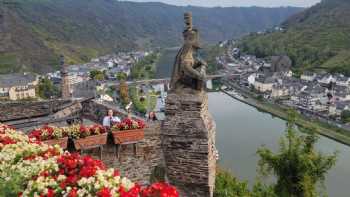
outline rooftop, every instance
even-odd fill
[[[17,73],[13,74],[8,74],[0,75],[0,87],[7,87],[20,86],[24,86],[28,84],[29,83],[31,83],[36,80],[36,76],[32,74],[26,74]]]

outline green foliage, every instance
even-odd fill
[[[346,123],[350,122],[350,110],[343,110],[341,114],[341,120],[344,122],[342,123]]]
[[[0,178],[0,196],[8,197],[12,197],[18,196],[19,193],[23,191],[23,177],[19,174],[15,172],[12,172],[10,176],[5,180],[4,178]],[[12,169],[11,171],[13,171]]]
[[[127,84],[126,81],[121,81],[119,89],[119,92],[121,99],[123,105],[127,105],[130,101],[129,94],[129,89]]]
[[[306,70],[325,70],[331,72],[340,72],[350,76],[350,37],[348,36],[350,32],[350,11],[350,1],[342,1],[326,0],[321,3],[297,15],[292,17],[282,25],[286,28],[286,32],[274,32],[261,35],[254,34],[246,37],[240,41],[238,45],[245,53],[254,54],[258,57],[264,57],[274,55],[282,55],[287,54],[293,61],[294,70],[300,72]]]
[[[318,184],[324,185],[323,182],[328,171],[335,165],[336,159],[336,153],[328,156],[317,152],[314,147],[318,139],[315,134],[312,128],[308,128],[304,129],[310,133],[306,136],[298,135],[295,130],[296,113],[291,112],[289,116],[289,120],[287,125],[287,129],[285,137],[281,139],[279,152],[274,153],[266,147],[262,147],[256,152],[260,157],[259,165],[261,174],[265,176],[270,175],[275,175],[277,178],[277,184],[274,186],[277,196],[296,197],[318,197],[317,188]]]
[[[116,78],[120,81],[123,81],[127,79],[127,74],[123,72],[119,72],[116,74]]]
[[[141,60],[134,65],[131,70],[131,75],[133,79],[150,79],[155,77],[156,71],[156,62],[158,61],[160,54],[158,53],[151,53],[150,55],[143,57],[145,58]]]
[[[103,80],[105,79],[105,75],[102,71],[98,70],[93,70],[91,71],[90,72],[90,78],[96,80]]]
[[[154,92],[150,93],[149,98],[150,99],[148,102],[147,97],[144,93],[144,95],[140,95],[140,93],[138,92],[136,87],[130,87],[130,96],[132,100],[134,106],[136,110],[137,111],[144,114],[147,113],[148,103],[149,105],[149,110],[152,111],[156,106],[157,96]]]
[[[58,97],[60,95],[60,91],[59,91],[58,87],[55,86],[51,80],[50,81],[47,77],[42,79],[41,79],[37,88],[38,96],[44,99],[50,99],[52,97]]]
[[[207,69],[207,73],[210,74],[215,74],[215,72],[222,68],[217,64],[216,57],[217,57],[224,54],[225,52],[225,48],[221,47],[218,45],[210,45],[212,46],[207,46],[202,49],[201,54],[205,60],[206,60],[208,65]]]
[[[250,193],[247,182],[239,182],[236,177],[232,176],[230,172],[222,170],[218,170],[216,177],[215,187],[214,196],[217,197],[223,197],[221,196],[230,197],[243,197],[248,196],[251,194]]]
[[[13,72],[17,69],[20,69],[17,66],[16,54],[1,54],[0,52],[0,73],[6,73]]]
[[[257,182],[254,186],[252,191],[251,192],[249,188],[247,182],[241,182],[229,172],[224,170],[218,169],[218,171],[216,177],[214,196],[215,197],[277,197],[274,193],[273,188],[268,186],[266,186],[259,182]]]
[[[88,61],[93,57],[118,51],[124,51],[139,48],[178,46],[181,42],[181,33],[183,29],[183,8],[168,5],[149,3],[138,3],[110,0],[73,0],[17,0],[19,4],[18,8],[12,8],[5,16],[7,27],[0,37],[5,39],[5,45],[1,43],[1,52],[12,53],[16,55],[6,69],[0,62],[0,72],[15,72],[14,67],[18,68],[17,72],[28,70],[42,73],[57,68],[51,65],[58,65],[58,56],[64,53],[67,63],[79,63]],[[216,42],[275,25],[279,23],[289,16],[297,12],[301,8],[216,8],[208,9],[204,8],[190,7],[187,11],[192,11],[194,16],[198,16],[196,23],[201,31],[201,36],[205,42]],[[248,17],[250,22],[245,22]]]
[[[258,95],[257,98],[258,101],[263,101],[264,98],[263,95]]]

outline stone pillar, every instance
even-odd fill
[[[216,164],[215,147],[215,138],[216,126],[208,110],[208,97],[206,92],[187,89],[183,89],[178,92],[169,93],[166,102],[166,117],[162,127],[162,146],[166,164],[167,175],[169,182],[177,187],[180,192],[181,196],[190,197],[212,197],[215,183]]]

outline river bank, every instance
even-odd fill
[[[340,128],[335,127],[326,123],[315,120],[310,119],[301,114],[299,114],[296,121],[296,125],[306,128],[315,128],[317,133],[324,136],[332,139],[345,145],[350,146],[350,132],[344,130]],[[229,91],[221,90],[221,91],[231,97],[241,102],[245,103],[258,109],[259,110],[263,111],[280,118],[286,120],[288,115],[287,112],[289,108],[287,107],[282,107],[279,105],[273,104],[262,100],[262,101],[258,100],[251,95],[246,93],[242,91],[236,87],[235,90],[237,90],[240,94],[244,96],[244,98],[230,93]]]
[[[240,101],[233,99],[223,92],[213,92],[208,93],[209,99],[209,109],[216,123],[217,130],[216,135],[216,145],[220,155],[218,165],[223,168],[228,170],[241,181],[247,181],[251,188],[259,174],[257,171],[258,163],[260,158],[255,152],[262,146],[266,147],[275,152],[279,151],[279,144],[281,137],[285,136],[286,123],[283,119]],[[336,166],[330,170],[326,176],[325,183],[327,194],[331,197],[349,197],[349,184],[350,170],[349,166],[350,160],[350,146],[345,145],[327,137],[317,134],[319,139],[316,145],[316,150],[326,154],[331,154],[338,151],[338,156]],[[270,177],[262,180],[267,184],[275,180]]]

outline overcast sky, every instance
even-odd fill
[[[185,5],[206,6],[206,7],[221,6],[225,7],[232,6],[254,6],[273,7],[284,6],[288,6],[309,7],[321,1],[319,0],[129,0],[127,1],[146,2],[163,2],[168,4],[181,5]]]

